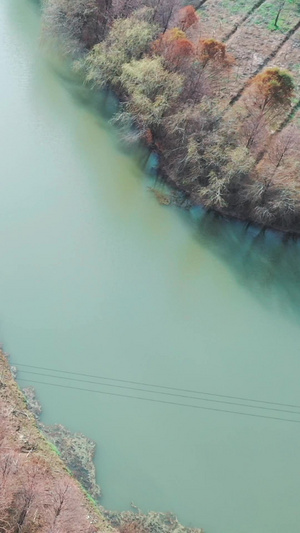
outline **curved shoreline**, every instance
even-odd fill
[[[230,113],[221,90],[218,97],[212,92],[207,92],[198,100],[192,96],[185,101],[186,84],[189,74],[195,73],[191,65],[196,61],[199,73],[198,85],[207,63],[198,59],[210,51],[210,45],[222,51],[221,56],[207,56],[220,67],[219,77],[227,75],[230,86],[230,70],[235,60],[226,50],[226,44],[214,39],[201,40],[195,45],[199,29],[199,17],[192,6],[186,6],[176,14],[172,7],[171,23],[164,28],[150,9],[138,3],[124,13],[117,11],[111,2],[106,5],[106,13],[100,12],[103,7],[95,7],[95,21],[102,30],[91,29],[91,5],[87,6],[86,18],[76,26],[74,14],[65,3],[44,0],[43,10],[46,35],[57,40],[82,76],[81,83],[88,86],[90,93],[103,90],[112,91],[121,105],[113,120],[119,124],[121,132],[131,144],[140,143],[158,157],[158,178],[172,189],[176,206],[176,190],[185,200],[185,204],[195,208],[200,207],[226,218],[250,224],[263,230],[269,229],[292,238],[300,236],[300,198],[293,183],[276,181],[268,166],[269,151],[275,150],[275,144],[283,141],[284,135],[291,135],[287,128],[283,131],[274,124],[266,122],[258,155],[241,139],[243,122],[247,121],[243,115],[247,106]],[[245,82],[243,93],[253,92],[254,101],[277,82],[285,95],[286,101],[274,98],[273,107],[278,115],[286,113],[285,107],[292,99],[294,84],[292,76],[288,71],[272,66]],[[187,54],[194,53],[191,64],[186,60],[184,69],[179,61],[173,64],[168,55],[174,45],[180,59],[180,43]],[[128,27],[145,41],[138,50],[125,35],[118,42],[118,35],[127,34]],[[159,91],[150,97],[147,92],[152,93],[148,77],[160,73],[162,78]],[[191,9],[194,23],[188,22],[186,28],[180,26],[180,12]],[[281,158],[275,169],[280,165],[287,165],[287,173],[292,162],[297,163],[294,146],[292,155],[285,155],[283,164]],[[173,86],[182,83],[176,94],[171,96]],[[295,147],[300,141],[300,133],[295,132]],[[196,25],[191,34],[185,32],[192,24]],[[80,20],[82,6],[75,11]],[[59,12],[65,19],[64,24],[58,19]],[[165,108],[160,112],[160,101],[164,102]],[[212,76],[209,83],[214,84],[217,80]],[[143,33],[138,34],[139,26],[143,26]],[[208,46],[206,52],[201,51],[201,46]],[[173,202],[168,200],[162,204],[167,205]],[[254,107],[249,113],[254,113]]]
[[[33,533],[49,531],[49,527],[65,528],[65,533],[85,530],[90,533],[112,533],[113,529],[107,520],[102,515],[90,496],[84,492],[79,482],[72,476],[59,455],[56,448],[45,438],[37,424],[36,418],[29,409],[24,395],[16,382],[10,367],[6,354],[0,348],[0,477],[1,487],[0,510],[0,529],[8,532],[25,530]]]
[[[9,358],[0,347],[0,405],[3,411],[9,394],[9,404],[16,414],[22,435],[27,433],[26,450],[30,450],[33,458],[40,448],[44,458],[50,463],[50,471],[56,472],[61,470],[70,480],[76,479],[77,486],[81,492],[81,501],[89,508],[91,521],[94,525],[99,523],[98,530],[93,529],[93,533],[116,533],[119,529],[120,533],[204,533],[204,529],[184,527],[172,513],[164,513],[151,511],[145,514],[132,503],[132,510],[124,511],[113,511],[105,509],[99,502],[101,490],[96,481],[96,473],[93,460],[96,444],[81,433],[72,433],[59,423],[49,427],[39,420],[42,408],[35,394],[35,389],[31,386],[21,389],[16,381],[17,373],[17,368],[9,364]],[[0,440],[0,467],[5,459],[6,450],[1,448],[1,438]],[[18,432],[12,432],[12,439],[18,440]],[[72,528],[72,532],[78,530]],[[65,533],[69,533],[66,528]]]

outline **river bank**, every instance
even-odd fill
[[[112,533],[112,528],[76,480],[70,473],[54,447],[42,434],[36,422],[36,418],[28,408],[24,397],[13,377],[8,361],[4,353],[0,350],[0,473],[1,485],[0,508],[0,529],[9,533],[17,530],[30,533],[47,531],[51,528],[56,531],[67,532],[95,532]]]
[[[150,3],[145,7],[137,1],[128,9],[111,2],[104,6],[78,3],[71,8],[66,1],[46,0],[43,4],[43,23],[45,39],[56,37],[65,54],[74,61],[74,68],[82,77],[82,82],[93,91],[112,89],[121,103],[113,120],[117,125],[126,144],[133,146],[140,142],[157,155],[159,162],[158,173],[162,181],[185,196],[185,205],[202,206],[224,216],[296,236],[300,233],[300,198],[297,186],[298,155],[300,143],[300,133],[295,125],[285,121],[290,112],[295,85],[291,73],[272,65],[258,71],[256,76],[246,81],[237,106],[232,106],[225,95],[232,83],[234,59],[227,51],[227,45],[214,39],[198,39],[203,31],[201,21],[193,6],[174,5],[164,0],[158,10],[153,10]],[[242,63],[235,68],[247,70],[247,66]],[[168,23],[163,26],[166,11]],[[159,84],[151,82],[155,79],[160,80]]]
[[[37,421],[37,425],[40,430],[45,436],[59,451],[61,459],[67,466],[74,476],[81,484],[84,488],[94,499],[98,500],[101,495],[101,490],[96,481],[96,477],[95,466],[93,461],[96,447],[96,444],[84,435],[79,433],[73,433],[60,424],[52,425],[43,424],[40,419],[42,411],[42,407],[36,396],[35,389],[29,386],[22,389],[22,391],[25,396],[29,410],[33,413]]]
[[[107,510],[99,504],[101,490],[96,481],[96,474],[93,460],[96,444],[82,434],[74,434],[59,424],[48,426],[39,420],[42,410],[33,387],[26,387],[20,390],[15,380],[18,371],[15,367],[11,368],[6,354],[0,348],[0,480],[2,489],[0,500],[0,528],[5,527],[6,533],[11,533],[17,525],[30,533],[48,531],[50,526],[63,533],[76,533],[82,532],[97,533],[113,533],[117,531],[123,533],[204,533],[203,529],[193,529],[182,526],[174,514],[150,512],[145,515],[135,506],[132,511],[119,512]],[[41,498],[48,490],[53,495],[41,503]],[[70,509],[69,492],[74,504]],[[22,483],[22,495],[17,486]],[[84,519],[83,517],[85,508],[88,513]],[[49,506],[49,511],[45,512],[45,506]],[[42,474],[37,473],[35,465]],[[25,464],[22,460],[26,453]],[[60,502],[57,508],[56,499]]]
[[[73,432],[82,432],[98,444],[95,461],[103,492],[102,503],[107,509],[128,510],[132,501],[145,512],[151,509],[174,512],[183,524],[202,527],[208,532],[280,533],[283,528],[298,533],[300,519],[297,498],[299,483],[298,425],[139,400],[132,396],[165,400],[165,395],[128,392],[132,399],[103,394],[118,391],[115,387],[83,384],[62,378],[61,372],[34,370],[48,376],[31,375],[23,364],[79,373],[78,379],[102,382],[98,376],[290,404],[299,404],[299,246],[291,241],[285,244],[268,232],[263,235],[205,212],[191,223],[187,213],[171,207],[162,209],[147,189],[148,181],[130,153],[120,150],[115,129],[76,95],[51,54],[49,58],[40,43],[40,18],[31,1],[3,0],[0,7],[2,80],[5,97],[1,101],[3,150],[1,172],[1,341],[19,370],[18,379],[22,386],[34,385],[43,408],[43,422],[52,425],[58,421]],[[196,399],[192,405],[210,406],[211,402]],[[80,388],[94,389],[90,394]],[[84,372],[94,377],[81,377]]]

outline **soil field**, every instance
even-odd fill
[[[294,103],[296,104],[300,98],[300,1],[288,0],[283,4],[282,0],[206,0],[201,6],[198,11],[201,18],[200,31],[201,38],[212,37],[227,43],[228,50],[235,59],[235,63],[232,74],[226,85],[222,90],[225,103],[235,103],[241,94],[248,80],[265,68],[271,66],[278,66],[290,70],[295,78],[296,89]]]

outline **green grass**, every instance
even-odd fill
[[[89,492],[80,484],[82,489],[82,490],[87,498],[91,503],[95,509],[99,512],[100,512],[99,506],[99,502],[97,502],[97,500],[91,496]]]
[[[59,456],[61,455],[60,451],[58,449],[53,443],[48,440],[46,441],[48,442],[50,449],[51,447],[51,450]]]
[[[286,0],[286,4],[281,11],[276,27],[275,25],[275,21],[282,2],[282,0],[270,0],[265,2],[256,10],[254,12],[250,23],[262,26],[271,31],[286,33],[295,25],[300,16],[300,0]],[[233,15],[238,16],[243,16],[252,9],[257,0],[221,0],[218,5],[220,12],[226,17],[226,10],[229,16]],[[210,16],[210,3],[208,2],[201,7],[198,12],[203,20]]]
[[[255,4],[256,0],[223,0],[222,4],[221,2],[222,7],[223,7],[233,14],[239,14],[243,15],[252,9],[253,5]]]
[[[229,15],[241,15],[241,17],[246,13],[251,10],[251,9],[257,0],[221,0],[218,7],[221,11],[226,10]],[[209,16],[209,3],[203,5],[203,7],[198,10],[198,13],[204,18]]]
[[[277,24],[277,28],[275,25],[275,21],[281,4],[281,0],[275,0],[263,3],[254,15],[252,19],[252,23],[264,26],[271,31],[275,31],[279,32],[286,33],[293,27],[299,18],[300,14],[300,4],[299,0],[287,0],[285,5],[281,12]]]

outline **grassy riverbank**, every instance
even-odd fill
[[[205,0],[195,7],[168,0],[127,1],[111,0],[44,0],[43,16],[44,36],[57,36],[65,53],[74,59],[74,66],[92,90],[112,89],[123,103],[114,119],[127,143],[142,142],[159,155],[161,178],[184,193],[192,205],[202,205],[228,216],[293,233],[300,233],[300,189],[298,184],[300,164],[300,132],[298,128],[299,88],[300,11],[298,1],[274,2],[249,0],[241,2]]]

